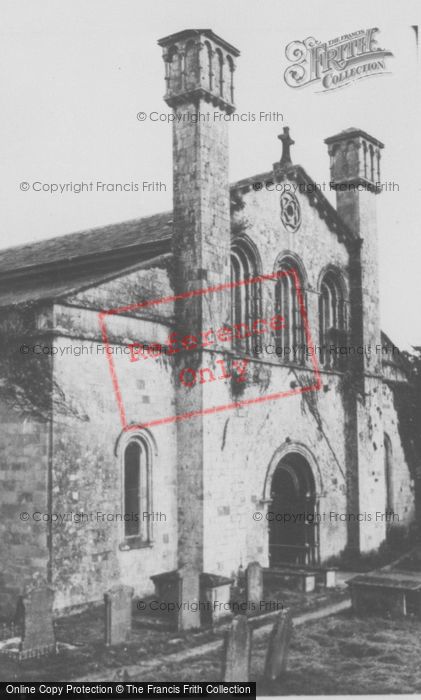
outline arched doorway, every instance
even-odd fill
[[[315,565],[318,561],[318,524],[315,515],[317,508],[315,483],[311,469],[306,459],[300,453],[289,453],[281,459],[272,476],[270,496],[271,500],[268,510],[269,530],[269,562],[271,567],[284,564],[306,565]]]

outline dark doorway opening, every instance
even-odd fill
[[[271,486],[271,503],[268,509],[269,529],[269,562],[271,567],[282,565],[315,565],[318,561],[318,526],[316,514],[317,505],[314,478],[310,467],[306,459],[298,453],[291,453],[282,459],[273,474]]]

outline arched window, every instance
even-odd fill
[[[322,364],[326,367],[340,369],[342,366],[343,359],[346,355],[341,354],[339,348],[347,344],[346,323],[346,305],[343,292],[343,286],[340,281],[338,274],[333,271],[328,271],[323,277],[320,285],[319,306],[319,323],[320,357]]]
[[[179,91],[181,87],[182,65],[182,57],[176,46],[173,46],[169,49],[165,65],[167,74],[166,76],[167,86],[167,91],[170,93]]]
[[[233,60],[231,56],[227,56],[227,62],[229,73],[228,96],[228,98],[233,104],[234,100],[234,80],[233,82],[234,74],[234,64]]]
[[[384,433],[384,461],[385,477],[386,495],[385,502],[386,512],[393,511],[394,505],[393,482],[393,474],[392,472],[393,466],[392,445],[391,440],[388,434]]]
[[[260,267],[257,253],[246,240],[233,242],[231,250],[231,280],[234,285],[231,289],[231,319],[233,330],[233,347],[243,352],[252,353],[257,343],[258,338],[245,329],[251,329],[254,321],[261,317],[261,282],[256,282],[249,284],[243,284],[248,280],[258,277],[260,273]]]
[[[374,160],[374,150],[372,145],[370,143],[369,147],[370,161],[370,178],[373,182],[375,181],[374,174],[374,169],[375,165]]]
[[[213,55],[212,49],[210,43],[206,41],[204,45],[205,49],[205,67],[206,83],[205,87],[211,91],[213,87],[213,80],[212,57],[212,53]]]
[[[364,173],[364,177],[367,178],[367,144],[364,140],[363,143],[363,153]]]
[[[189,90],[197,86],[199,77],[198,74],[198,63],[197,56],[198,48],[192,41],[187,43],[185,51],[185,89]]]
[[[123,461],[123,512],[125,517],[124,526],[124,536],[129,545],[147,543],[150,539],[150,519],[148,515],[151,511],[151,456],[148,444],[140,436],[130,439],[124,450]]]
[[[283,361],[305,364],[305,341],[304,328],[294,276],[296,275],[300,285],[301,293],[304,298],[303,276],[295,261],[285,257],[278,265],[277,271],[286,273],[277,278],[275,289],[275,313],[282,316],[284,320],[284,327],[277,331],[275,336],[277,356]]]
[[[215,91],[219,94],[222,98],[224,94],[224,83],[223,70],[224,62],[221,50],[216,48],[215,54],[215,58],[216,64],[214,73],[215,75]]]

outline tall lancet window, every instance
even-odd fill
[[[229,55],[227,58],[227,62],[229,74],[228,93],[227,97],[233,104],[234,100],[234,64],[233,60]]]
[[[222,53],[220,49],[216,49],[215,54],[215,68],[214,72],[215,80],[215,89],[222,98],[224,95],[224,61]]]
[[[145,441],[137,437],[130,440],[125,448],[123,458],[123,492],[125,521],[124,526],[124,535],[129,544],[135,540],[137,544],[148,542],[150,538],[150,530],[149,519],[147,515],[150,511],[151,499],[150,487],[151,469],[151,457],[149,448]]]
[[[185,54],[185,89],[189,90],[194,88],[198,85],[199,79],[198,68],[199,64],[198,59],[198,48],[193,41],[186,43]]]
[[[167,92],[171,94],[171,93],[179,91],[181,87],[182,73],[182,57],[176,46],[172,46],[168,51],[166,62],[166,70]]]
[[[303,281],[303,275],[294,260],[286,259],[282,260],[278,267],[278,271],[288,273],[282,275],[277,279],[275,289],[275,313],[283,317],[284,321],[283,327],[275,333],[276,347],[276,353],[281,361],[292,362],[304,365],[306,357],[304,327],[296,284],[294,280],[295,274],[304,301],[305,293]]]
[[[332,271],[328,271],[324,276],[320,285],[319,308],[319,315],[320,357],[322,364],[326,367],[334,369],[341,369],[343,365],[344,356],[339,349],[347,343],[347,336],[346,329],[347,325],[346,312],[346,304],[343,292],[343,286],[337,274]]]
[[[252,333],[254,321],[261,317],[261,282],[246,284],[248,280],[258,277],[260,273],[260,266],[257,252],[247,240],[238,240],[233,243],[231,250],[231,280],[234,284],[231,290],[231,318],[233,329],[233,348],[243,352],[253,353],[255,348],[259,343],[259,336]]]
[[[210,43],[206,41],[204,44],[204,50],[205,78],[206,76],[205,86],[211,91],[213,88],[213,79],[212,58],[213,52]]]

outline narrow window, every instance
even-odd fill
[[[325,367],[335,369],[342,369],[346,355],[341,352],[341,347],[346,345],[347,341],[346,324],[346,306],[341,285],[335,273],[330,271],[323,278],[320,289],[319,304],[319,326],[320,356],[321,362]]]
[[[227,62],[229,71],[229,84],[228,88],[229,92],[229,98],[232,103],[234,102],[234,80],[233,82],[234,74],[234,64],[232,59],[229,55],[227,58]]]
[[[213,87],[213,81],[212,58],[212,49],[209,43],[205,41],[205,73],[207,85],[208,89],[211,91]]]
[[[275,313],[283,317],[284,321],[283,328],[277,331],[275,336],[277,356],[283,361],[305,364],[305,348],[304,327],[299,306],[299,302],[293,276],[291,272],[294,268],[298,275],[300,282],[300,286],[303,296],[304,292],[302,278],[293,262],[283,261],[278,270],[287,273],[280,276],[276,283],[275,290]]]
[[[223,69],[224,63],[222,53],[218,48],[215,52],[215,58],[216,64],[214,74],[215,72],[215,91],[219,94],[222,98],[224,94],[224,84]]]
[[[124,515],[125,517],[124,528],[125,539],[137,538],[144,543],[149,540],[149,518],[148,518],[150,498],[149,475],[149,458],[148,451],[145,444],[137,438],[129,442],[125,449],[124,456]]]
[[[179,53],[176,46],[174,46],[169,49],[166,65],[166,69],[167,73],[166,77],[167,85],[167,91],[171,93],[179,91],[181,87],[182,61],[182,57]]]
[[[259,336],[252,333],[254,321],[261,317],[261,285],[260,281],[248,283],[246,282],[258,277],[258,264],[254,252],[244,241],[233,243],[231,254],[231,280],[234,284],[231,289],[231,299],[233,335],[233,348],[246,353],[253,353],[260,340]]]

